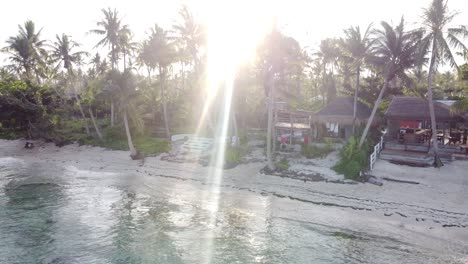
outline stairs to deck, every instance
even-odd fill
[[[380,154],[379,158],[383,160],[387,160],[395,163],[411,165],[418,166],[432,166],[433,162],[433,156],[427,152],[429,152],[429,148],[427,144],[401,144],[394,142],[386,142],[384,149]],[[440,158],[444,163],[449,162],[455,159],[461,159],[463,155],[460,155],[460,149],[454,146],[443,145],[439,145],[439,154]]]
[[[383,160],[387,160],[394,163],[423,167],[431,166],[433,162],[433,157],[426,153],[421,152],[409,151],[389,149],[385,149],[380,152],[379,158]]]
[[[187,141],[183,143],[180,149],[185,152],[196,153],[200,153],[204,152],[208,150],[213,146],[214,140],[211,138],[206,138],[193,136],[189,136]]]

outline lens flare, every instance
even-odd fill
[[[207,120],[212,121],[213,113],[219,113],[215,128],[214,146],[211,158],[212,163],[207,177],[211,187],[209,194],[202,198],[203,206],[209,211],[210,217],[208,225],[209,231],[206,238],[204,247],[207,253],[204,263],[211,263],[213,246],[214,232],[217,217],[220,194],[220,187],[223,175],[224,155],[226,150],[231,112],[231,106],[236,69],[244,62],[250,60],[254,57],[257,45],[268,31],[273,23],[272,6],[272,1],[261,0],[255,1],[213,1],[205,1],[207,14],[207,28],[208,32],[207,41],[207,80],[205,90],[206,94],[202,114],[198,124],[197,134],[205,127]],[[219,102],[214,108],[214,101]]]

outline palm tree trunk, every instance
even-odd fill
[[[93,113],[91,109],[91,107],[88,108],[90,116],[92,120],[93,125],[98,136],[101,141],[103,139],[103,137],[95,120]]]
[[[83,119],[83,125],[85,128],[86,134],[89,135],[90,133],[89,127],[87,122],[85,113],[84,112],[79,99],[77,93],[76,88],[72,85],[73,86],[74,94],[75,99],[78,105],[78,107]]]
[[[236,139],[236,144],[240,143],[239,142],[239,134],[237,122],[236,115],[235,111],[232,108],[231,111],[231,117],[233,129],[233,132]]]
[[[124,69],[125,72],[126,68],[126,53],[124,50],[123,55],[123,62],[124,64],[123,63]]]
[[[152,117],[153,125],[156,126],[157,123],[156,108],[155,106],[156,100],[157,99],[151,96],[151,98],[150,100],[152,101],[151,106],[151,113]],[[147,65],[148,79],[148,86],[150,90],[151,88],[152,81],[151,76],[151,67],[150,69]],[[154,128],[158,129],[157,128],[157,127]]]
[[[355,126],[356,126],[357,108],[357,103],[359,86],[360,72],[360,66],[357,67],[356,76],[356,84],[354,96],[353,109],[353,113],[352,132],[354,136],[356,132],[356,130]]]
[[[114,101],[115,100],[111,99],[111,127],[115,126],[114,125],[115,120],[114,119],[115,114],[114,111],[115,113],[114,108]]]
[[[322,81],[322,93],[323,91],[322,98],[322,102],[324,106],[326,103],[326,97],[327,93],[326,86],[326,65],[324,62],[323,66]]]
[[[275,126],[277,119],[277,111],[275,106],[276,106],[275,98],[273,97],[272,96],[273,112],[273,118],[272,122],[273,126],[271,133],[272,133],[272,153],[275,153],[276,151],[277,139],[277,135],[276,131]]]
[[[124,114],[124,122],[127,139],[130,152],[131,152],[131,156],[136,156],[137,154],[137,152],[133,144],[131,135],[129,127],[127,115],[127,111],[125,109]]]
[[[438,156],[438,152],[437,131],[436,132],[437,125],[435,115],[433,100],[432,87],[434,71],[434,67],[436,58],[436,37],[434,36],[432,48],[432,52],[429,69],[428,76],[428,100],[431,123],[432,136],[431,137],[433,146],[434,160],[434,166],[439,167],[443,165]]]
[[[167,138],[170,139],[169,122],[168,123],[167,106],[166,98],[165,85],[165,69],[160,68],[160,78],[161,86],[162,100],[163,110],[164,120],[166,135]]]
[[[377,110],[382,100],[383,95],[388,85],[388,75],[385,79],[383,87],[380,92],[375,104],[374,105],[371,115],[368,120],[365,128],[362,135],[361,136],[359,144],[359,148],[361,148],[366,138],[370,127],[372,123],[375,116]]]
[[[116,61],[115,56],[116,58],[115,53],[115,47],[113,43],[111,46],[111,61],[112,59],[111,64],[112,70],[115,70],[115,64],[116,62],[115,59]]]
[[[274,95],[274,76],[275,75],[271,74],[270,86],[270,90],[268,100],[268,115],[267,136],[267,163],[268,169],[272,170],[276,169],[273,162],[272,143],[273,118],[273,114],[274,100],[273,101]]]
[[[185,70],[184,68],[185,64],[183,61],[181,64],[181,80],[182,78],[181,83],[182,87],[181,87],[184,92],[185,90]]]

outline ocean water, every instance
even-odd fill
[[[302,210],[281,214],[280,198],[265,194],[233,189],[214,189],[208,185],[173,178],[150,176],[139,176],[129,173],[112,173],[85,171],[69,166],[63,166],[49,162],[29,163],[13,158],[0,158],[0,263],[223,263],[458,263],[444,256],[437,256],[428,251],[391,238],[377,236],[307,221]]]

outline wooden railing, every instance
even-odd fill
[[[374,150],[372,154],[370,156],[370,170],[374,169],[373,168],[373,166],[376,161],[378,157],[378,156],[383,148],[383,136],[381,136],[380,140],[381,141],[374,146]]]

